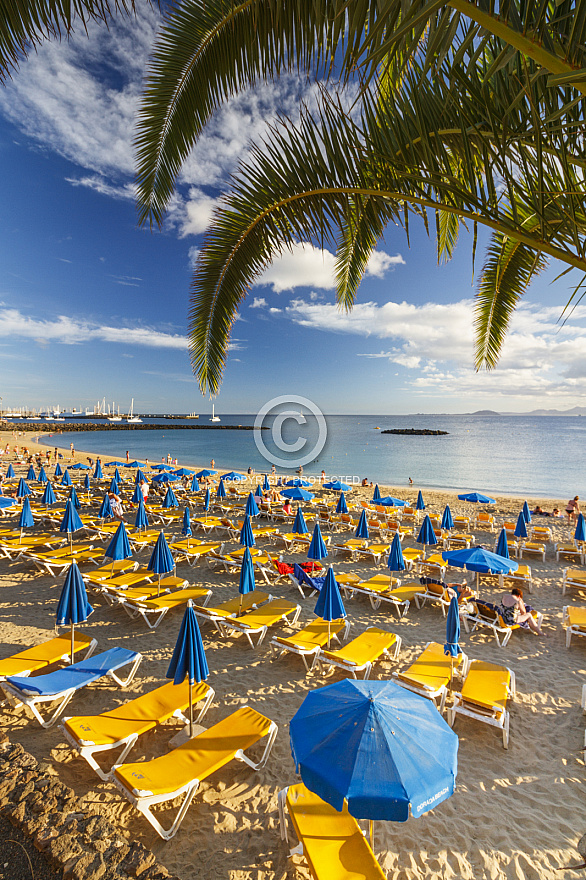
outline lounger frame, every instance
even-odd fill
[[[488,706],[484,707],[480,704],[465,701],[461,693],[455,693],[454,698],[454,704],[447,709],[448,722],[452,728],[458,714],[465,716],[497,728],[502,731],[503,747],[508,750],[509,741],[510,717],[508,708],[497,705]],[[516,681],[515,674],[509,667],[505,667],[511,676],[507,697],[513,699],[516,694]]]
[[[570,615],[570,611],[573,606],[565,605],[563,608],[562,626],[566,629],[566,648],[570,647],[572,636],[579,636],[586,637],[586,626],[577,624],[571,625],[569,619]]]

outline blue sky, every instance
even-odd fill
[[[43,45],[0,92],[0,201],[0,395],[4,406],[91,405],[104,396],[126,410],[133,396],[138,412],[208,410],[190,371],[185,335],[191,267],[220,190],[252,138],[258,138],[278,110],[295,116],[298,85],[290,79],[236,99],[218,113],[184,167],[164,231],[155,234],[137,228],[133,197],[132,125],[158,12],[145,6],[136,20],[116,22],[110,31],[96,26],[68,43]],[[476,374],[472,366],[472,273],[470,236],[462,235],[452,262],[438,267],[433,243],[415,223],[409,250],[402,230],[389,228],[372,261],[351,315],[340,314],[333,301],[333,256],[308,245],[277,259],[251,292],[234,327],[229,361],[216,409],[220,412],[254,412],[272,396],[289,393],[307,396],[326,412],[370,413],[463,412],[486,408],[515,411],[544,407],[564,409],[584,402],[586,307],[579,307],[564,328],[557,323],[572,280],[550,283],[560,269],[553,267],[536,282],[515,318],[498,371]],[[481,235],[477,272],[487,237]]]

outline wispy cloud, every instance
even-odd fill
[[[262,297],[255,297],[249,307],[253,309],[263,308],[267,306],[267,300]]]

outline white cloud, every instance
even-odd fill
[[[371,255],[367,264],[366,275],[382,278],[390,268],[399,265],[405,265],[405,261],[400,253],[393,256],[386,254],[385,252],[376,250]]]
[[[134,201],[136,194],[136,188],[134,184],[128,183],[122,185],[118,185],[110,183],[101,175],[94,174],[76,178],[66,176],[65,180],[75,187],[84,187],[89,188],[103,195],[119,200],[127,200]]]
[[[209,225],[213,212],[219,201],[207,195],[200,189],[192,187],[186,200],[176,206],[175,210],[170,211],[171,220],[178,224],[180,238],[189,235],[197,235],[203,233]]]
[[[198,247],[193,246],[188,249],[188,256],[189,268],[194,269],[198,259],[200,251]]]
[[[57,316],[54,320],[37,319],[26,316],[16,309],[0,309],[0,338],[11,339],[31,339],[40,344],[57,343],[67,345],[98,341],[120,344],[187,350],[187,337],[177,334],[167,333],[146,327],[138,326],[115,327],[66,316]]]
[[[269,313],[272,314],[278,314],[282,313],[283,310],[279,308],[272,307],[269,309]]]
[[[255,297],[253,301],[249,307],[255,309],[259,308],[263,308],[267,306],[267,302],[265,298],[261,297]]]

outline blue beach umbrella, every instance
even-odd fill
[[[231,481],[242,481],[246,480],[246,476],[242,474],[235,472],[230,472],[222,475],[221,479]]]
[[[56,497],[51,483],[48,480],[45,485],[45,488],[41,499],[41,503],[46,506],[50,506],[56,502]]]
[[[255,498],[259,498],[262,499],[263,497],[263,490],[260,483],[256,485],[256,488],[254,494]]]
[[[204,499],[204,509],[206,513],[208,512],[210,504],[211,498],[211,493],[209,487],[208,487],[205,494]]]
[[[108,494],[105,494],[102,503],[98,512],[98,517],[103,520],[107,518],[112,518],[114,515],[110,500]]]
[[[115,561],[131,558],[132,552],[129,541],[124,522],[121,521],[103,556],[112,559],[112,572],[113,570]]]
[[[194,493],[199,491],[200,487],[198,479],[196,475],[194,475],[191,482],[190,491]]]
[[[119,485],[122,481],[122,479],[117,466],[114,473],[114,478]]]
[[[128,468],[140,468],[141,464],[142,463],[137,460],[133,460],[135,461],[125,463],[124,466]]]
[[[190,522],[190,512],[189,507],[186,506],[183,517],[182,522],[181,534],[188,538],[192,536],[192,530]]]
[[[395,532],[387,561],[387,566],[391,572],[397,572],[404,571],[406,567],[403,556],[399,533]]]
[[[198,480],[204,478],[217,474],[217,470],[200,470],[202,471],[196,473],[195,476],[196,476]]]
[[[75,624],[86,622],[93,609],[88,600],[85,585],[77,564],[74,560],[68,570],[63,586],[56,613],[56,626],[71,626],[71,650],[70,663],[74,664],[74,646],[75,642],[74,633]]]
[[[314,495],[310,493],[305,489],[298,487],[293,487],[281,491],[281,495],[291,500],[304,501],[309,501],[313,499]]]
[[[74,486],[72,486],[69,495],[69,499],[77,511],[80,509],[81,505]]]
[[[84,478],[83,485],[85,489],[89,492],[91,488],[91,485],[90,478],[89,474],[86,474]]]
[[[522,511],[519,514],[514,532],[514,535],[519,538],[526,539],[528,536],[525,518]]]
[[[70,545],[72,549],[72,534],[76,531],[83,528],[83,524],[70,498],[68,499],[66,504],[64,516],[59,527],[59,531],[68,535],[70,539]]]
[[[28,480],[36,481],[36,475],[34,469],[32,465],[30,465],[27,473],[26,478]]]
[[[368,522],[367,521],[366,510],[363,509],[361,513],[355,534],[355,537],[358,538],[368,540],[369,538]]]
[[[525,500],[523,504],[522,511],[525,522],[527,524],[531,523],[532,520],[530,510],[527,501]]]
[[[77,463],[69,466],[71,469],[80,470],[89,470],[89,466],[82,463]]]
[[[392,496],[386,496],[379,499],[377,503],[381,506],[392,507],[403,507],[406,505],[406,501],[396,498]]]
[[[421,490],[419,490],[416,505],[416,510],[425,510],[425,505]]]
[[[251,491],[248,496],[245,510],[245,514],[249,516],[257,516],[260,512],[254,496]]]
[[[37,480],[38,482],[42,484],[46,484],[48,480],[47,475],[44,469],[45,468],[41,466]]]
[[[508,546],[508,542],[506,530],[503,528],[500,533],[495,550],[496,554],[504,558],[509,559],[510,557]]]
[[[348,485],[338,480],[336,481],[332,481],[324,484],[324,488],[329,489],[335,491],[343,491],[345,492],[350,491],[351,487]]]
[[[249,515],[245,515],[243,525],[240,534],[239,542],[241,546],[250,547],[255,545],[255,540]]]
[[[310,481],[304,480],[301,478],[296,478],[286,481],[285,485],[289,487],[310,487],[311,485]]]
[[[134,504],[139,504],[142,497],[144,501],[144,497],[140,486],[136,485],[133,494],[130,501]]]
[[[312,539],[308,550],[307,557],[313,560],[319,560],[327,557],[328,553],[326,546],[321,533],[319,523],[315,523]]]
[[[462,653],[459,643],[460,633],[460,622],[457,596],[453,595],[451,599],[447,614],[446,625],[446,641],[444,645],[444,655],[454,658]]]
[[[344,492],[340,492],[337,504],[335,510],[336,514],[348,514],[348,508]]]
[[[72,485],[72,480],[68,468],[66,468],[61,480],[61,485],[66,486],[68,487]]]
[[[95,467],[93,477],[94,475],[94,479],[99,480],[103,479],[103,473],[100,461],[97,461]]]
[[[25,480],[21,477],[19,481],[16,493],[16,498],[23,498],[31,494],[31,491],[27,484]]]
[[[452,551],[446,551],[442,552],[442,557],[449,565],[466,569],[473,572],[490,574],[501,573],[506,573],[517,570],[518,563],[512,560],[486,550],[481,547],[471,547],[471,548]]]
[[[411,813],[415,817],[436,807],[454,792],[457,769],[458,738],[430,700],[408,691],[393,682],[345,679],[331,685],[311,690],[290,723],[290,745],[296,768],[306,786],[340,812],[346,800],[349,813],[358,819],[406,821]]]
[[[55,467],[54,478],[55,478],[59,477],[63,475],[63,472],[59,463],[58,461]]]
[[[115,479],[117,478],[113,477],[110,484],[109,489],[109,491],[115,493],[113,494],[118,494],[119,490],[119,482]]]
[[[19,518],[17,523],[17,527],[20,528],[20,537],[22,538],[23,529],[28,528],[32,528],[34,525],[34,521],[28,497],[25,496],[23,502]]]
[[[424,519],[418,535],[415,542],[425,545],[436,545],[438,542],[429,515],[426,515]]]
[[[216,491],[216,498],[221,499],[226,498],[226,494],[227,495],[223,478],[221,478],[218,484]]]
[[[450,530],[454,527],[454,523],[450,508],[447,503],[443,512],[441,523],[441,529]]]
[[[169,547],[165,538],[163,531],[161,530],[154,547],[148,565],[148,570],[152,571],[158,575],[158,596],[160,592],[160,585],[161,575],[173,571],[175,567],[175,563]]]
[[[178,482],[179,478],[172,474],[162,472],[152,477],[152,482],[159,484],[169,484],[173,482]]]
[[[381,499],[381,495],[378,484],[376,484],[374,489],[372,501],[377,502]]]
[[[295,519],[292,530],[293,534],[308,534],[309,530],[306,523],[303,513],[300,507],[298,506]]]
[[[347,615],[334,574],[332,567],[329,567],[314,610],[314,614],[319,617],[328,622],[328,648],[330,643],[330,627],[331,621],[346,618]]]
[[[165,496],[163,500],[162,507],[166,509],[173,508],[178,508],[179,504],[178,500],[171,486],[169,486],[166,492]]]
[[[125,466],[126,462],[122,461],[117,461],[113,460],[106,463],[106,467],[111,467],[113,466],[117,468],[121,466]]]
[[[135,479],[135,485],[139,485],[141,481],[141,480],[146,482],[147,483],[149,482],[146,476],[143,471],[139,468],[136,470]]]
[[[270,485],[267,474],[263,474],[263,489],[266,493],[270,491]]]
[[[242,596],[255,590],[255,581],[253,560],[248,546],[246,546],[242,558],[239,582],[239,592],[240,596],[239,609],[239,614],[241,613],[242,605]]]
[[[16,477],[12,464],[9,464],[9,465],[6,472],[6,479],[12,479]],[[56,466],[59,467],[59,465]]]
[[[586,525],[584,516],[581,512],[577,519],[576,526],[574,534],[574,540],[577,542],[586,542]]]
[[[183,468],[175,469],[173,473],[177,476],[181,477],[186,476],[190,476],[195,475],[195,472],[186,468],[182,467]]]
[[[144,503],[144,499],[139,489],[140,497],[138,501],[138,505],[137,512],[135,520],[135,528],[140,530],[148,528],[149,522]]]
[[[496,503],[495,499],[478,492],[473,492],[469,493],[460,494],[457,496],[460,501],[461,500],[473,503],[488,504],[494,504]]]
[[[185,611],[172,657],[165,677],[172,680],[175,685],[180,685],[187,676],[189,683],[189,703],[190,713],[189,736],[193,738],[193,712],[192,687],[194,683],[206,680],[210,674],[196,614],[193,608],[192,600],[189,600]]]

